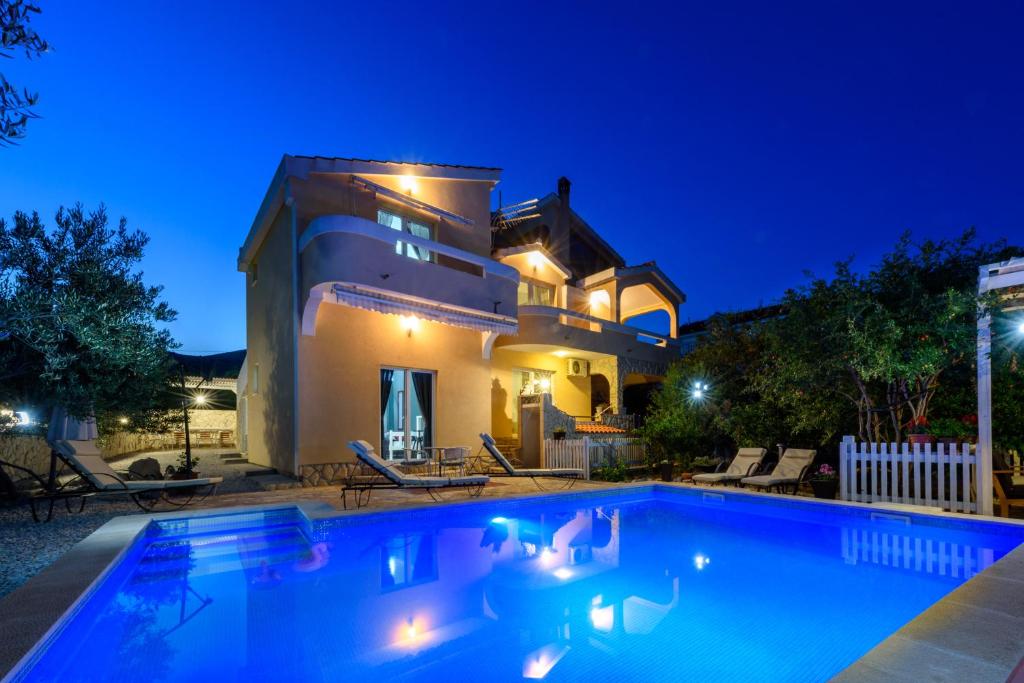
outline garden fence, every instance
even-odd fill
[[[580,439],[545,439],[544,444],[544,466],[548,468],[567,468],[584,470],[586,479],[590,479],[592,469],[621,463],[628,467],[639,467],[646,464],[646,455],[642,440],[633,438],[596,439],[585,437]]]
[[[853,436],[846,436],[840,446],[840,498],[845,501],[866,502],[884,502],[935,507],[954,512],[976,512],[976,456],[971,450],[971,444],[925,444],[856,442]]]

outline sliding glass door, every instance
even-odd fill
[[[380,372],[381,401],[380,405],[382,454],[387,459],[409,459],[423,456],[418,451],[433,445],[434,372],[401,368],[383,368]]]

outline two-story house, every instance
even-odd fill
[[[305,466],[352,459],[344,444],[353,438],[370,440],[385,457],[404,459],[431,446],[478,446],[478,432],[489,431],[506,440],[524,439],[530,429],[548,436],[558,418],[621,414],[623,393],[630,385],[656,380],[679,354],[675,329],[684,295],[653,262],[631,267],[569,206],[569,180],[560,179],[557,193],[491,213],[491,193],[501,177],[497,168],[284,156],[240,251],[237,268],[246,274],[247,357],[239,381],[239,417],[249,460],[301,476]],[[661,336],[629,326],[629,318],[660,309],[670,317],[669,332]],[[548,421],[521,425],[525,409],[546,409]],[[527,447],[535,465],[544,454]]]

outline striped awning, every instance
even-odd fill
[[[489,313],[403,294],[360,285],[335,283],[332,290],[336,298],[337,303],[376,312],[395,315],[410,315],[426,320],[486,332],[509,335],[515,335],[518,331],[518,322],[516,318],[495,313]]]

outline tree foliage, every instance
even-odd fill
[[[982,244],[971,229],[955,239],[915,243],[905,233],[875,267],[862,274],[854,270],[850,261],[838,262],[831,278],[811,278],[807,284],[786,293],[776,316],[750,324],[723,315],[712,319],[699,345],[674,368],[656,398],[644,433],[668,449],[685,447],[667,438],[674,433],[699,438],[684,418],[694,411],[708,417],[701,425],[704,452],[726,442],[734,446],[772,446],[777,443],[831,449],[844,433],[853,433],[872,441],[901,441],[911,420],[935,416],[968,421],[975,411],[976,315],[994,302],[977,294],[978,267],[1022,252],[1001,242]],[[1024,398],[1024,379],[1020,372],[1019,350],[1003,346],[994,356],[994,428],[1004,442],[1023,441],[1024,423],[1013,424]],[[709,406],[694,406],[688,382],[704,375],[712,386]]]
[[[11,58],[20,50],[29,59],[42,54],[49,49],[49,45],[29,26],[32,16],[41,12],[40,7],[22,0],[0,0],[0,58]],[[15,140],[23,137],[29,120],[38,117],[31,108],[38,102],[38,95],[24,88],[20,90],[12,84],[0,72],[0,146],[12,145]]]
[[[47,230],[37,214],[15,213],[12,224],[0,221],[0,403],[12,406],[28,405],[45,412],[54,405],[62,405],[74,415],[129,416],[137,426],[155,418],[164,404],[171,371],[169,351],[176,345],[162,324],[173,320],[176,314],[160,298],[161,287],[147,286],[137,268],[149,238],[139,230],[129,231],[124,218],[112,229],[103,206],[88,214],[78,204],[69,210],[60,209],[55,216],[56,229]]]

